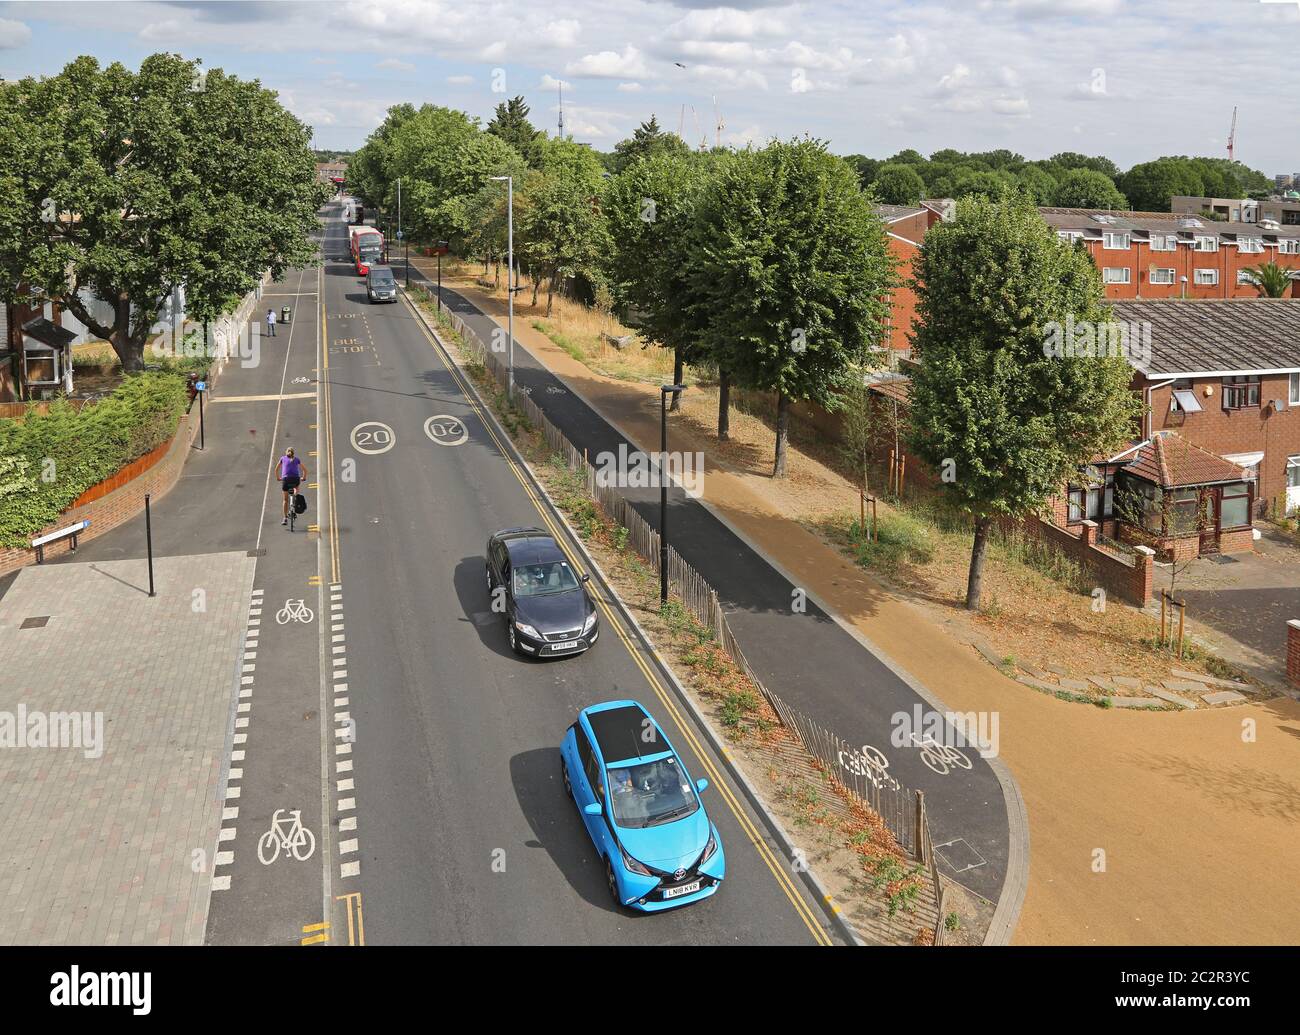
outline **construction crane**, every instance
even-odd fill
[[[1227,143],[1227,153],[1230,161],[1234,160],[1235,134],[1237,122],[1238,108],[1234,106],[1229,137]]]
[[[715,147],[720,148],[721,146],[720,140],[722,132],[724,128],[724,124],[717,102],[715,94],[713,101],[715,112]]]

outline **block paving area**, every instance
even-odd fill
[[[79,748],[0,746],[0,944],[201,944],[204,937],[238,669],[255,560],[241,551],[156,559],[156,597],[150,598],[144,560],[57,564],[23,569],[0,600],[0,735],[7,716],[54,712],[102,712],[102,755],[93,758]]]

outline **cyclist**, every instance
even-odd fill
[[[308,474],[306,466],[296,457],[294,448],[290,447],[286,452],[277,462],[275,468],[275,477],[281,481],[283,493],[283,516],[282,525],[288,526],[289,508],[292,502],[291,498],[302,481]]]

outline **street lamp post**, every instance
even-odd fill
[[[660,546],[660,597],[661,605],[667,603],[669,578],[668,571],[667,507],[668,491],[668,480],[667,423],[667,399],[670,394],[684,391],[685,385],[676,384],[661,386],[661,451],[659,463],[660,493],[660,520],[659,524]]]
[[[507,182],[508,190],[508,275],[507,279],[508,297],[508,361],[507,365],[508,375],[507,398],[513,401],[514,383],[513,358],[513,325],[514,295],[513,236],[513,176],[493,176],[491,180]]]
[[[398,198],[398,239],[404,243],[405,285],[408,290],[410,286],[409,273],[409,242],[405,241],[403,233],[401,213],[401,178],[397,178]]]

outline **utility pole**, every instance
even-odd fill
[[[507,182],[508,190],[508,274],[507,278],[508,300],[508,357],[507,370],[508,374],[507,399],[513,402],[514,386],[513,353],[514,338],[513,333],[513,319],[515,286],[514,281],[513,244],[513,176],[493,176],[491,180]]]

